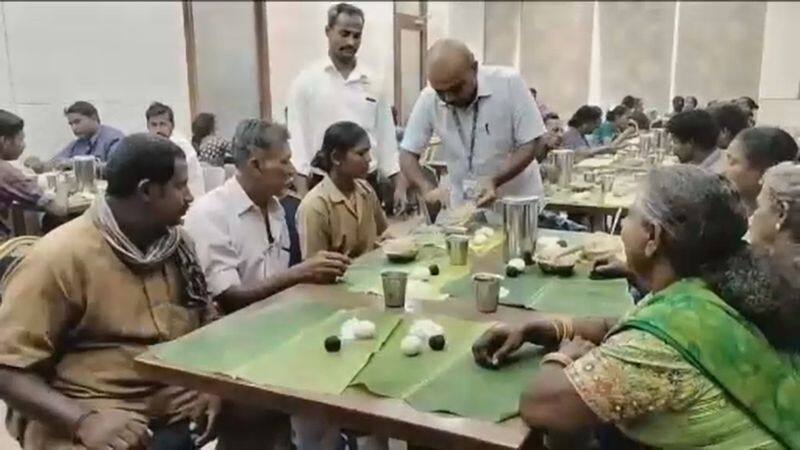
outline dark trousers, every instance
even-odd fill
[[[245,404],[239,404],[228,401],[224,401],[218,424],[218,438],[216,450],[291,450],[291,429],[289,416],[278,412]]]
[[[173,424],[162,426],[151,426],[153,433],[153,438],[149,450],[198,450],[194,444],[189,429],[189,421],[181,421]]]

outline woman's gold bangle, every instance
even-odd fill
[[[572,358],[563,353],[559,352],[552,352],[545,355],[540,361],[540,365],[543,365],[547,363],[556,363],[560,365],[565,368],[569,366],[574,362]]]

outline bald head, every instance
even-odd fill
[[[427,61],[428,67],[427,71],[429,83],[443,101],[454,106],[461,107],[468,106],[474,98],[477,88],[477,63],[471,51],[463,42],[452,39],[440,39],[429,49]]]

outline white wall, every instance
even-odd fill
[[[450,7],[448,33],[445,37],[453,38],[463,41],[472,51],[477,60],[483,61],[484,57],[484,42],[485,36],[484,32],[485,6],[483,1],[467,2],[449,2]]]
[[[181,4],[175,2],[0,2],[3,32],[0,37],[0,107],[14,111],[25,119],[28,148],[25,155],[51,156],[73,137],[62,114],[64,107],[76,100],[90,101],[97,107],[103,122],[128,132],[143,131],[145,127],[144,111],[151,101],[158,100],[171,105],[175,111],[177,128],[188,135],[189,128],[188,88]]]
[[[216,117],[217,134],[227,137],[232,136],[239,121],[245,118],[260,117],[260,101],[258,89],[258,76],[254,8],[251,2],[197,2],[192,2],[197,67],[198,97],[197,113],[204,112],[213,112]]]
[[[452,2],[434,1],[427,4],[428,14],[427,22],[428,42],[429,46],[438,40],[444,38],[452,38],[462,40],[470,49],[477,60],[484,61],[484,32],[485,6],[483,1],[468,2],[460,1]]]
[[[760,109],[758,115],[758,123],[800,129],[800,58],[798,58],[797,42],[800,37],[800,31],[797,26],[800,21],[800,3],[786,2],[768,2],[765,22],[764,45],[759,92]]]
[[[292,80],[309,64],[327,57],[327,41],[324,30],[327,20],[327,10],[333,2],[267,2],[267,20],[270,62],[270,77],[272,100],[272,113],[274,120],[284,122],[284,110]],[[365,24],[361,47],[358,53],[359,63],[369,67],[377,74],[382,74],[382,91],[389,99],[393,99],[394,65],[393,36],[393,2],[356,2],[351,3],[362,9],[365,15]]]

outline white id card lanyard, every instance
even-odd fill
[[[463,196],[464,200],[476,200],[480,194],[479,189],[479,184],[474,171],[474,156],[480,97],[477,97],[474,102],[471,132],[468,145],[464,140],[464,135],[460,119],[455,111],[453,111],[454,121],[463,144],[468,149],[467,162],[467,175],[462,183]]]

